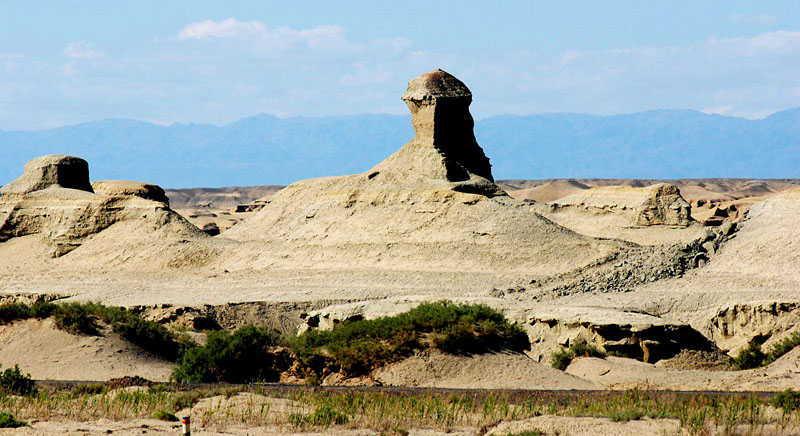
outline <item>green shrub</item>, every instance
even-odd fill
[[[522,351],[530,348],[528,337],[520,326],[508,322],[502,314],[484,305],[456,304],[444,301],[422,304],[411,310],[391,317],[383,317],[372,320],[347,321],[329,331],[309,331],[291,340],[291,348],[301,368],[308,375],[321,374],[324,368],[342,372],[346,376],[362,375],[384,364],[399,360],[410,355],[415,351],[430,346],[452,354],[469,354],[503,350]]]
[[[553,353],[551,356],[551,366],[562,371],[567,368],[573,359],[577,357],[591,357],[604,358],[606,357],[606,353],[589,344],[583,340],[579,339],[572,343],[568,350],[562,349]]]
[[[159,410],[153,413],[152,418],[164,421],[173,422],[179,421],[179,419],[174,413],[164,410]]]
[[[761,349],[761,346],[755,342],[750,342],[747,347],[741,350],[734,359],[734,367],[739,370],[749,369],[761,367],[765,364],[766,356]]]
[[[574,357],[590,357],[605,358],[606,354],[595,347],[591,345],[584,341],[579,340],[574,342],[570,348],[570,350]]]
[[[314,426],[324,427],[328,427],[333,424],[340,425],[347,423],[349,421],[349,417],[345,414],[335,409],[328,405],[321,405],[316,408],[313,413],[307,415],[300,413],[294,413],[289,416],[289,421],[296,427],[301,427],[306,424]]]
[[[31,318],[32,314],[29,306],[19,303],[9,303],[0,305],[0,324],[7,324],[18,320],[22,320]]]
[[[785,412],[789,412],[794,411],[800,409],[800,392],[788,389],[784,391],[779,393],[771,400],[771,404],[776,407],[781,409]]]
[[[567,369],[572,360],[573,356],[569,351],[562,349],[555,352],[551,355],[551,363],[552,367],[563,371]]]
[[[0,412],[0,428],[17,428],[29,425],[24,421],[18,420],[11,414],[6,412]]]
[[[30,308],[32,317],[40,319],[45,319],[51,317],[53,313],[57,307],[57,305],[51,302],[35,302]]]
[[[8,368],[0,374],[0,388],[4,392],[19,395],[25,395],[32,394],[36,392],[35,382],[31,379],[30,374],[23,375],[20,370],[19,365],[15,365],[14,369]]]
[[[57,306],[52,312],[57,327],[73,334],[100,335],[98,321],[92,304],[70,303],[65,303]]]
[[[782,341],[774,345],[772,349],[767,355],[764,364],[767,365],[773,362],[785,354],[792,350],[797,346],[800,345],[800,332],[794,332],[792,335],[786,338]]]
[[[283,353],[276,352],[276,347],[282,344],[281,334],[276,330],[246,325],[231,333],[223,330],[208,333],[208,340],[206,346],[190,348],[180,358],[172,376],[175,381],[196,382],[218,382],[245,383],[257,381],[278,381],[280,372],[289,367],[288,357]]]

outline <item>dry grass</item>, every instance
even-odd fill
[[[775,434],[800,428],[800,417],[796,409],[771,407],[768,397],[749,395],[720,395],[657,393],[636,391],[592,393],[470,392],[449,393],[445,392],[293,389],[255,386],[181,391],[175,385],[157,386],[150,388],[131,388],[106,391],[43,389],[31,396],[0,396],[0,410],[21,419],[86,421],[101,418],[120,420],[151,417],[154,413],[177,412],[195,406],[189,413],[201,427],[221,429],[231,426],[265,427],[274,426],[298,430],[310,430],[336,426],[347,428],[366,428],[388,433],[401,433],[407,429],[424,428],[443,430],[487,428],[504,421],[518,420],[544,415],[605,417],[615,422],[651,418],[677,419],[687,435]]]

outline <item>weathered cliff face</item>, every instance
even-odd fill
[[[0,190],[4,194],[0,198],[0,242],[19,237],[38,235],[49,245],[51,257],[59,257],[70,252],[81,245],[85,239],[106,229],[116,223],[124,221],[139,221],[155,229],[183,219],[168,208],[168,200],[160,187],[143,183],[123,181],[100,181],[90,185],[88,165],[85,160],[72,156],[50,155],[31,160],[25,167],[23,175]]]
[[[517,323],[527,332],[532,348],[526,353],[536,361],[549,364],[552,353],[582,341],[607,352],[651,363],[674,357],[684,349],[703,351],[717,350],[712,342],[687,324],[663,319],[652,315],[605,308],[573,306],[564,307],[521,301],[516,302],[481,299],[457,299],[456,302],[488,304],[504,313],[510,321]],[[343,322],[397,315],[431,299],[399,297],[383,300],[334,305],[305,314],[299,332],[315,329],[329,330]]]

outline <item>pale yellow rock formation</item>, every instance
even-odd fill
[[[568,195],[552,202],[558,208],[570,207],[587,209],[592,212],[600,211],[625,215],[630,219],[630,225],[643,227],[657,225],[680,226],[688,226],[691,221],[691,205],[681,197],[680,192],[674,185],[663,183],[640,188],[619,186],[597,187]]]
[[[126,221],[138,221],[154,228],[160,228],[171,222],[183,222],[187,228],[194,227],[168,208],[168,200],[160,187],[136,182],[120,181],[103,181],[90,185],[88,166],[85,160],[72,156],[50,155],[35,159],[26,164],[23,175],[2,188],[0,200],[0,242],[19,237],[38,235],[47,246],[51,256],[59,257],[77,248],[88,238],[119,222]]]

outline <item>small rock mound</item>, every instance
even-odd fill
[[[116,197],[124,197],[133,196],[162,203],[169,206],[169,200],[165,193],[164,189],[157,185],[138,182],[117,180],[94,181],[91,185],[95,193]]]
[[[590,210],[624,214],[629,216],[630,225],[644,227],[657,225],[678,226],[687,227],[691,222],[691,205],[681,197],[680,192],[676,186],[664,183],[641,188],[617,186],[598,187],[574,193],[557,200],[552,203],[556,208],[580,207]]]
[[[705,351],[685,349],[675,356],[669,359],[658,362],[658,366],[671,369],[694,370],[727,371],[733,369],[733,360],[726,354],[718,350]]]
[[[89,172],[88,163],[83,159],[77,157],[62,155],[47,155],[31,160],[25,165],[23,176],[4,186],[0,190],[3,197],[22,196],[35,191],[39,191],[53,186],[63,188],[74,189],[82,191],[93,192],[92,186],[89,182]]]

